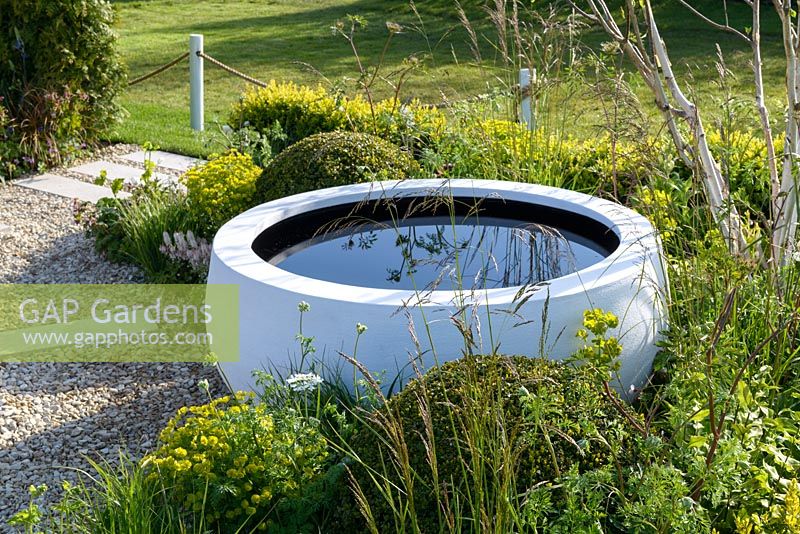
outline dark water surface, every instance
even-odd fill
[[[410,217],[399,223],[371,223],[328,229],[283,250],[269,259],[270,263],[298,275],[348,285],[389,289],[433,289],[437,290],[499,288],[533,284],[566,275],[594,264],[608,255],[607,250],[591,240],[571,232],[544,225],[527,223],[514,219],[491,217],[459,217],[455,221],[448,216]]]

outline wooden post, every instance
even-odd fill
[[[190,95],[190,124],[192,129],[196,131],[204,131],[204,69],[203,58],[198,55],[198,52],[203,52],[203,34],[191,34],[189,38],[189,53]]]
[[[519,89],[522,96],[520,105],[521,117],[521,121],[526,125],[529,130],[533,130],[534,126],[532,114],[531,85],[531,70],[527,68],[524,68],[519,71]]]

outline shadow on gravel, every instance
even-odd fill
[[[86,456],[115,463],[121,450],[138,459],[155,445],[159,432],[180,406],[205,403],[208,396],[196,386],[197,379],[208,378],[213,396],[225,394],[215,370],[198,364],[155,364],[156,370],[145,364],[121,365],[107,376],[85,377],[83,387],[91,383],[91,391],[81,392],[80,386],[66,391],[53,372],[61,369],[50,369],[45,382],[28,390],[10,394],[6,388],[8,373],[15,364],[4,364],[0,376],[0,437],[11,418],[19,427],[28,424],[47,424],[47,428],[9,445],[0,438],[0,532],[4,532],[6,519],[27,504],[27,486],[46,483],[50,489],[48,503],[57,500],[61,492],[61,481],[65,479],[75,482],[77,474],[76,469],[87,469]],[[63,367],[64,378],[69,380],[70,364],[57,364]],[[48,394],[34,403],[37,391]],[[8,414],[10,407],[20,413],[10,418]],[[29,364],[19,364],[25,366],[24,371],[35,371]],[[64,407],[54,405],[60,401]],[[35,375],[29,382],[36,382]]]
[[[48,247],[31,251],[25,255],[28,262],[22,270],[0,276],[0,283],[46,283],[50,284],[85,283],[143,283],[143,277],[138,269],[131,265],[112,264],[93,249],[93,243],[85,236],[81,227],[75,226],[73,233],[58,237],[51,241]]]

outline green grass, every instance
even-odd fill
[[[737,98],[745,99],[752,104],[753,84],[753,75],[751,67],[752,53],[749,45],[730,34],[714,29],[677,4],[676,0],[655,0],[655,16],[673,62],[674,70],[687,85],[688,93],[711,111],[709,104],[716,103],[723,97],[718,86],[719,76],[715,67],[717,56],[716,44],[722,50],[726,65],[735,74],[735,79],[730,79],[731,90]],[[772,7],[762,2],[762,29],[761,34],[765,91],[768,105],[774,113],[781,113],[785,104],[781,99],[785,91],[782,40],[779,20]],[[727,1],[729,24],[743,32],[752,25],[752,15],[749,7],[741,1]],[[691,4],[715,21],[723,22],[726,17],[719,0],[691,0]],[[586,44],[595,49],[607,38],[594,30],[586,35]],[[648,106],[653,99],[637,77],[636,81],[637,93],[643,97],[643,103]]]
[[[276,0],[265,2],[234,0],[199,1],[191,0],[155,0],[136,2],[116,2],[121,51],[132,78],[150,71],[187,50],[189,33],[204,33],[206,53],[260,80],[290,80],[310,85],[324,80],[313,69],[334,83],[356,73],[354,55],[345,39],[333,36],[329,27],[349,14],[357,14],[366,18],[368,25],[357,37],[357,42],[367,62],[375,62],[388,34],[384,24],[388,20],[411,25],[416,19],[404,0]],[[164,149],[199,155],[208,152],[205,142],[209,135],[196,136],[189,128],[188,64],[184,63],[157,77],[130,88],[120,101],[131,115],[111,135],[111,139],[139,143],[150,141]],[[411,30],[395,37],[385,61],[391,68],[411,54],[429,54],[433,56],[426,69],[411,77],[408,94],[434,101],[440,100],[439,89],[446,87],[449,95],[456,97],[473,94],[485,87],[485,78],[472,66],[456,64],[452,53],[463,59],[469,58],[468,46],[454,10],[421,6],[429,2],[419,2],[430,46],[420,34]],[[205,72],[206,128],[213,132],[216,122],[225,121],[229,108],[247,86],[245,82],[206,63]]]
[[[479,34],[484,62],[480,67],[473,62],[468,36],[457,17],[455,3],[450,0],[417,1],[424,31],[413,30],[420,23],[404,0],[145,0],[115,2],[119,17],[120,48],[132,78],[152,70],[187,50],[189,33],[204,33],[206,53],[260,80],[290,80],[301,83],[336,83],[350,77],[349,88],[357,71],[352,51],[344,38],[333,36],[330,27],[350,14],[362,15],[369,24],[357,37],[359,49],[367,63],[376,62],[387,37],[385,21],[397,21],[409,29],[393,39],[385,63],[389,72],[411,54],[426,55],[425,68],[413,73],[402,95],[437,103],[445,93],[450,99],[466,97],[513,81],[515,74],[493,66],[495,33],[479,0],[462,1]],[[140,143],[150,141],[162,148],[192,155],[206,155],[215,149],[217,124],[225,122],[229,108],[248,84],[206,63],[206,133],[196,134],[188,127],[188,67],[185,63],[130,89],[120,99],[130,116],[110,134],[110,140]],[[719,42],[729,67],[739,75],[732,83],[734,94],[746,99],[751,93],[750,49],[731,36],[711,28],[667,0],[657,4],[657,17],[678,73],[693,75],[691,84],[701,104],[710,111],[721,96],[717,81],[715,44]],[[765,7],[762,40],[764,48],[767,101],[777,119],[782,111],[781,93],[783,85],[780,34],[776,16]],[[575,129],[581,137],[589,134],[600,120],[596,101],[583,95],[574,104]],[[730,2],[730,22],[741,30],[750,25],[748,8],[742,3]],[[723,19],[718,0],[700,0],[694,3],[717,20]],[[649,93],[637,77],[632,77],[634,88],[644,104],[654,114]],[[583,41],[596,50],[606,38],[597,31],[587,32]],[[388,95],[388,87],[383,85],[378,91]]]

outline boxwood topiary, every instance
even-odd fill
[[[407,153],[395,145],[369,134],[338,131],[313,135],[294,144],[282,152],[269,164],[256,184],[256,199],[263,202],[295,194],[327,187],[389,179],[405,179],[419,174],[420,168],[417,162]]]
[[[497,454],[505,439],[515,461],[515,487],[510,494],[521,495],[536,484],[554,481],[573,466],[582,472],[612,463],[619,466],[627,464],[625,456],[634,441],[630,424],[605,395],[590,370],[538,358],[493,356],[470,356],[443,365],[414,380],[379,411],[368,418],[351,443],[354,460],[350,466],[352,482],[361,488],[377,525],[392,530],[401,528],[382,494],[388,485],[379,474],[376,479],[385,487],[379,489],[374,478],[376,472],[393,474],[398,472],[386,422],[400,423],[415,479],[414,488],[414,512],[421,532],[440,532],[439,515],[443,502],[464,504],[475,492],[476,482],[471,480],[473,463],[467,436],[473,439],[480,433],[484,439],[484,454]],[[355,498],[351,494],[340,511],[339,526],[352,531],[364,530],[364,523]],[[440,495],[438,501],[433,486],[433,472],[429,461],[425,412],[430,413],[430,426],[433,430]],[[504,490],[483,479],[480,483],[485,490],[501,494]],[[483,459],[490,474],[499,468],[493,456]],[[395,479],[400,494],[405,490],[403,481]]]

